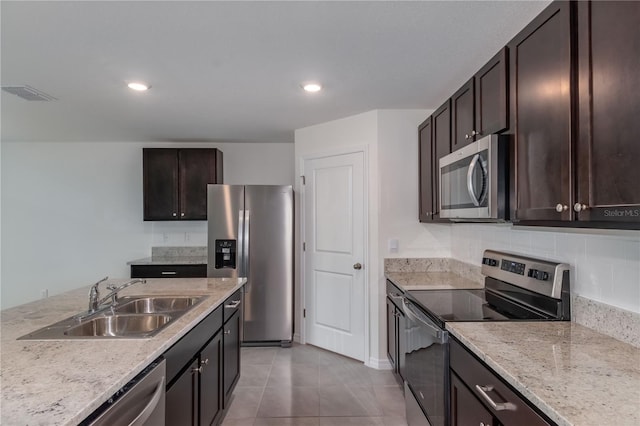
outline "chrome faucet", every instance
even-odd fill
[[[99,294],[99,290],[98,288],[99,284],[107,280],[108,276],[93,284],[92,286],[89,293],[89,308],[87,312],[92,313],[96,311],[99,305],[98,302]]]
[[[108,298],[112,298],[111,307],[118,305],[118,292],[134,284],[139,283],[146,284],[146,279],[141,279],[133,279],[117,287],[113,285],[107,286],[107,290],[111,290],[111,293],[103,298],[102,300],[97,303],[100,305],[105,302]]]
[[[99,281],[92,286],[89,295],[89,308],[88,313],[90,314],[96,312],[100,306],[110,298],[112,299],[111,304],[112,307],[118,305],[118,292],[136,283],[146,283],[146,279],[133,279],[117,287],[113,285],[108,286],[107,289],[112,291],[108,295],[99,300],[100,297],[98,288],[99,284],[108,279],[108,277],[106,277]]]

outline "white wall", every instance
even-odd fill
[[[431,112],[426,110],[378,110],[302,129],[296,131],[295,143],[296,175],[299,175],[301,161],[306,156],[354,147],[366,146],[368,154],[368,209],[368,259],[366,265],[369,293],[370,327],[369,358],[366,363],[373,366],[384,366],[387,362],[385,353],[384,292],[383,257],[445,257],[450,255],[450,225],[424,225],[417,222],[418,172],[417,145],[417,127]],[[399,239],[399,252],[391,254],[386,250],[389,237]],[[296,278],[296,292],[300,298],[302,278],[299,274]],[[296,243],[297,250],[296,271],[300,271],[299,263],[300,245],[299,239]],[[296,312],[296,320],[301,324],[300,313]],[[303,306],[299,298],[297,306]]]
[[[40,298],[41,291],[47,289],[51,295],[92,283],[105,276],[127,277],[130,271],[125,262],[150,255],[152,245],[206,245],[206,222],[143,222],[142,217],[142,147],[160,147],[177,146],[170,143],[100,143],[2,142],[1,166],[2,238],[1,244],[2,262],[2,309]],[[180,143],[179,147],[217,147],[224,152],[224,178],[227,183],[293,184],[293,144],[192,144]]]
[[[577,231],[527,227],[514,227],[510,225],[484,224],[453,224],[452,229],[452,257],[479,266],[483,250],[490,248],[526,254],[565,262],[572,265],[572,293],[633,312],[640,313],[640,231],[581,230]]]

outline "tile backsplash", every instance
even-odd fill
[[[587,230],[559,232],[545,228],[538,229],[522,227],[514,227],[509,224],[453,224],[452,229],[452,257],[471,264],[480,265],[483,249],[492,249],[514,252],[569,263],[571,267],[571,278],[572,294],[640,314],[640,231],[609,231]]]

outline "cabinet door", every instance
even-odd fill
[[[516,163],[515,177],[516,193],[515,220],[573,220],[573,210],[569,208],[571,204],[573,184],[571,158],[572,123],[570,91],[572,83],[571,56],[570,11],[572,3],[562,1],[553,3],[538,16],[509,44],[511,77],[512,113]]]
[[[155,149],[145,148],[143,151],[143,166],[144,220],[166,220],[177,219],[178,213],[178,190],[177,186],[178,178],[178,158],[176,149]]]
[[[224,408],[228,406],[229,399],[238,380],[240,375],[240,316],[238,310],[223,327],[223,388]]]
[[[196,370],[199,366],[199,359],[195,359],[176,381],[173,384],[166,394],[166,411],[165,416],[166,426],[181,426],[198,425],[198,383],[199,375]]]
[[[179,151],[179,169],[180,219],[193,220],[207,220],[207,184],[223,183],[218,181],[217,166],[217,149],[184,149]]]
[[[508,128],[508,49],[506,46],[497,54],[474,76],[475,84],[475,139],[487,135],[501,132]]]
[[[451,118],[452,122],[451,127],[452,134],[451,139],[451,151],[453,152],[473,142],[475,133],[474,132],[475,127],[474,122],[474,101],[475,97],[474,92],[474,79],[472,78],[451,97]]]
[[[387,355],[392,367],[393,372],[396,373],[398,372],[397,367],[397,355],[398,351],[397,340],[397,322],[395,313],[396,309],[392,302],[387,297],[386,304],[387,334]]]
[[[222,382],[221,368],[222,366],[222,335],[219,331],[214,338],[205,346],[200,355],[200,365],[202,368],[200,375],[200,422],[201,426],[208,426],[215,422],[222,410],[221,386]]]
[[[492,415],[474,395],[462,382],[452,370],[451,372],[451,426],[458,426],[479,425],[490,426],[494,424]]]
[[[432,132],[432,119],[430,116],[426,121],[421,124],[418,129],[419,135],[419,222],[430,222],[433,216],[434,208],[435,173],[437,169],[435,166],[434,158]]]
[[[439,213],[440,205],[440,190],[439,167],[439,159],[451,152],[451,103],[449,99],[445,103],[432,114],[434,162],[434,184],[433,189],[434,197],[433,214],[432,216],[434,220],[447,221],[440,219]]]
[[[640,3],[623,1],[596,2],[578,2],[579,125],[577,173],[578,177],[577,194],[573,208],[578,212],[578,220],[593,221],[640,222],[640,168],[638,164],[640,157],[640,97],[639,93],[640,51]]]

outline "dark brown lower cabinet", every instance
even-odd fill
[[[200,385],[200,424],[204,426],[208,426],[216,423],[222,412],[223,408],[221,394],[222,347],[222,335],[219,331],[214,338],[210,341],[200,354],[200,368],[199,373],[200,377],[199,381]]]
[[[199,375],[195,372],[199,365],[199,359],[195,359],[179,377],[166,392],[165,415],[166,426],[175,425],[187,426],[198,424],[198,413],[197,415],[199,397],[198,392]]]
[[[207,274],[207,264],[170,264],[164,265],[154,264],[152,265],[131,265],[131,278],[206,278]]]
[[[456,340],[452,338],[450,342],[451,411],[452,425],[464,426],[469,425],[533,426],[547,426],[555,424],[532,406],[525,398],[506,383],[487,366],[472,354]]]
[[[451,426],[459,426],[476,425],[491,426],[495,424],[492,414],[487,410],[459,378],[453,371],[451,374]]]
[[[223,323],[223,305],[228,305],[232,299],[238,298],[238,294],[234,294],[169,349],[163,354],[167,363],[166,426],[206,426],[217,425],[221,422],[224,412],[228,408],[231,396],[240,375],[240,350],[241,306],[237,306],[236,312]]]
[[[241,310],[237,310],[223,326],[223,355],[224,365],[223,372],[224,406],[227,407],[234,388],[240,376],[240,314]]]

